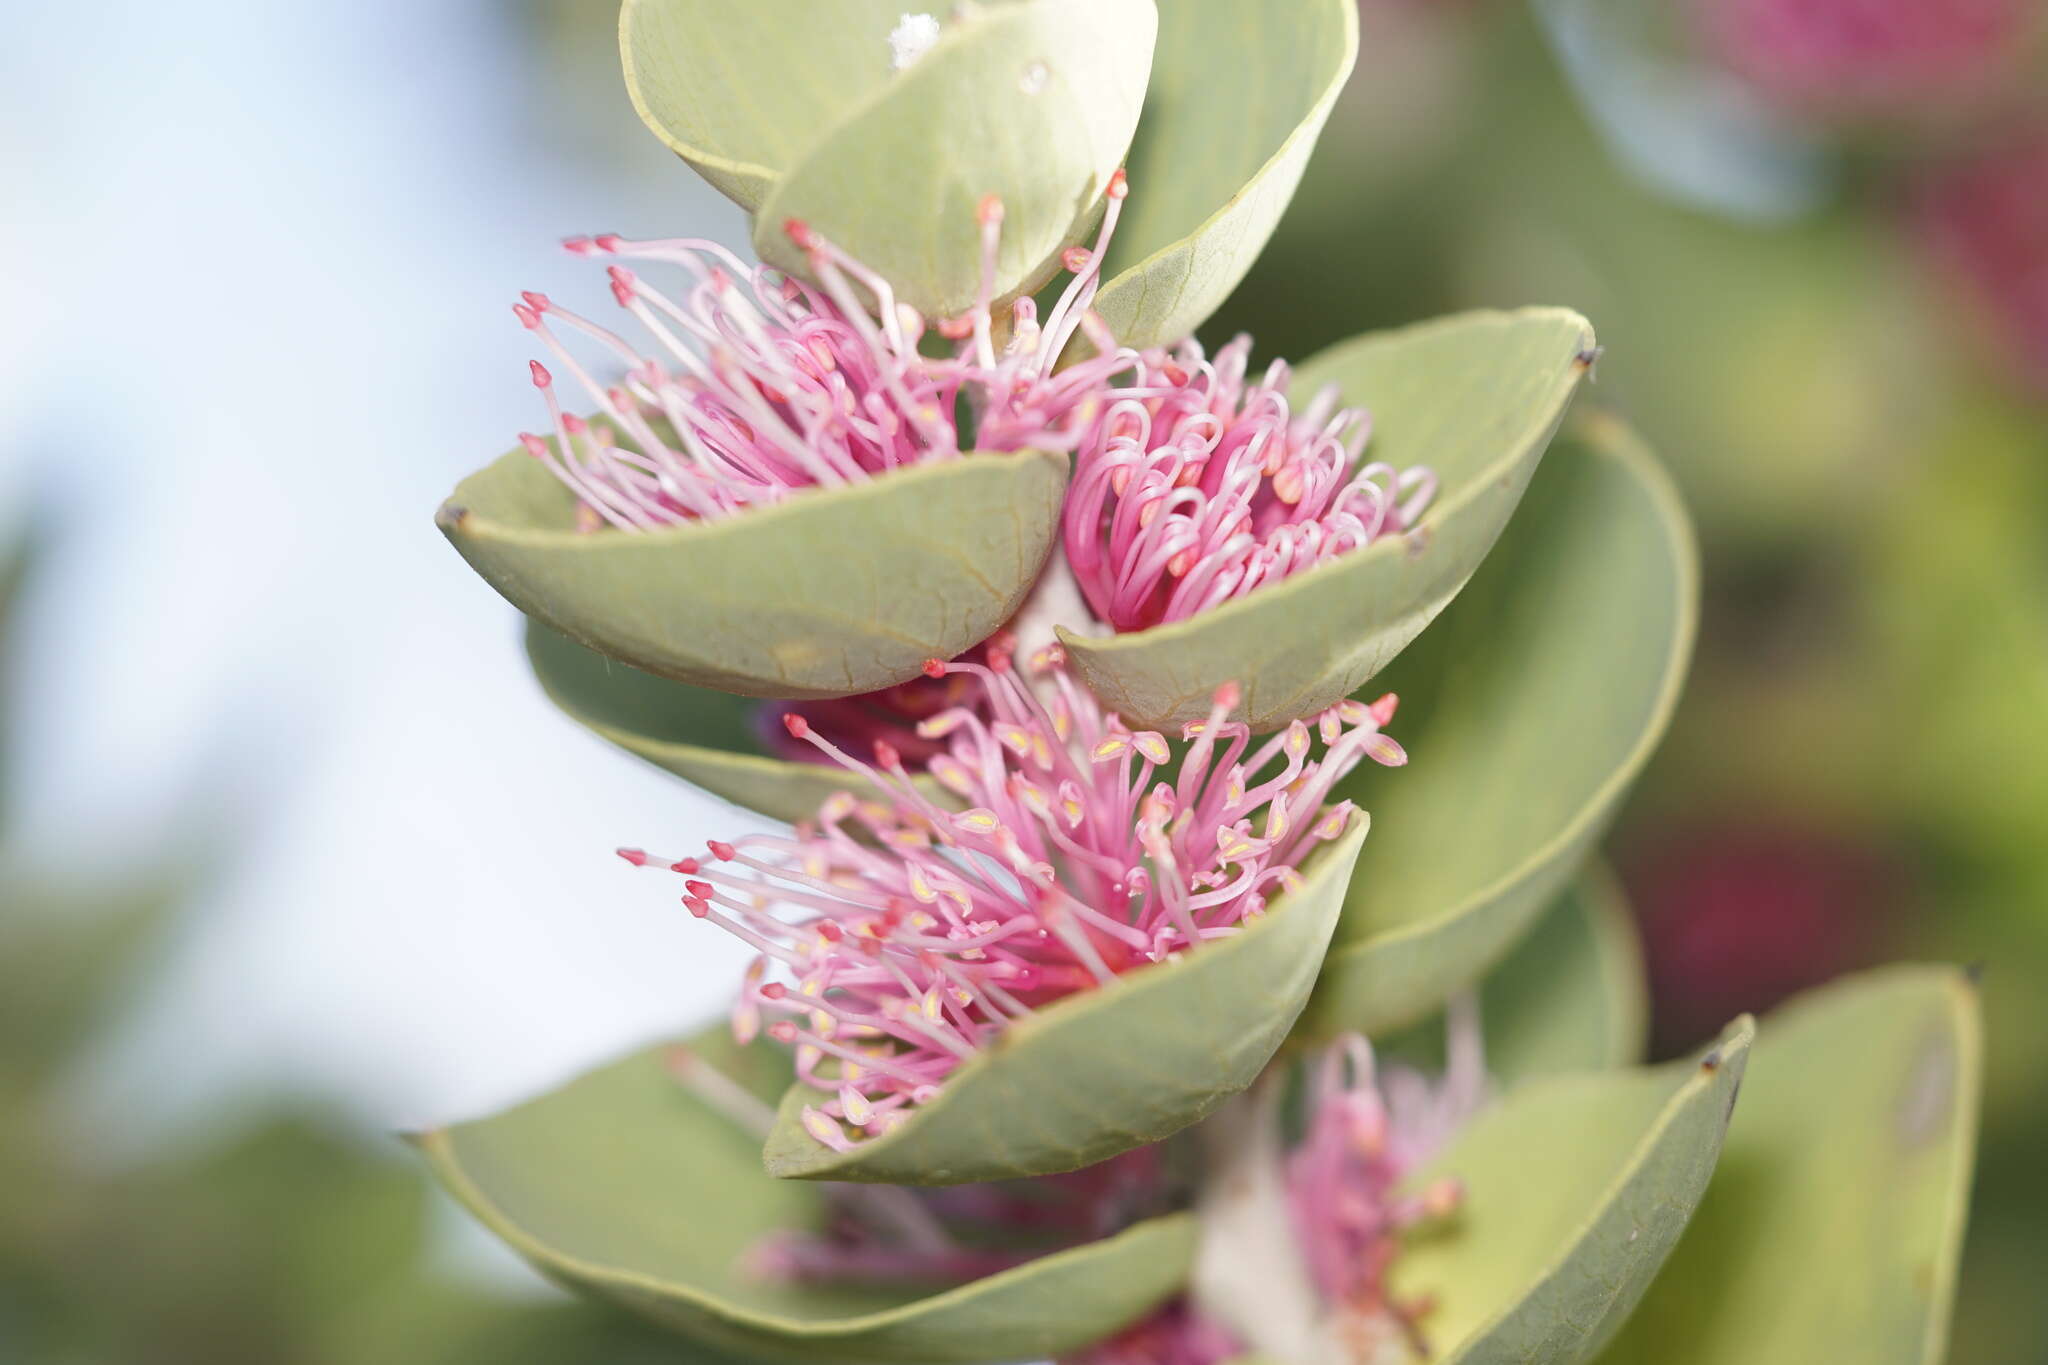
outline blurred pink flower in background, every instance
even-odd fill
[[[1999,131],[1969,153],[1926,172],[1911,192],[1910,211],[1918,241],[1955,285],[1989,337],[1999,362],[2042,395],[2048,398],[2048,114],[2039,114]]]
[[[1624,869],[1638,913],[1653,1003],[1653,1055],[1670,1057],[1702,1041],[1739,1012],[1762,1012],[1794,993],[1873,960],[1881,934],[1898,902],[1899,870],[1880,849],[1769,815],[1752,823],[1678,830]]]
[[[2008,71],[2036,20],[2031,0],[1698,0],[1698,18],[1707,42],[1723,61],[1772,98],[1811,114],[1850,118],[1908,111],[1917,106],[1966,99],[1993,85]]]

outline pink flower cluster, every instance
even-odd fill
[[[1427,1298],[1396,1299],[1387,1278],[1407,1228],[1451,1214],[1463,1200],[1462,1186],[1453,1178],[1438,1179],[1411,1195],[1398,1189],[1408,1176],[1443,1148],[1485,1101],[1487,1088],[1476,1012],[1460,1006],[1452,1011],[1447,1071],[1438,1079],[1404,1067],[1377,1068],[1372,1048],[1361,1035],[1342,1038],[1311,1064],[1304,1103],[1306,1121],[1301,1141],[1286,1157],[1284,1180],[1297,1245],[1319,1299],[1342,1340],[1358,1360],[1381,1360],[1384,1347],[1400,1346],[1402,1357],[1429,1358],[1421,1323],[1433,1306]],[[1247,1346],[1183,1297],[1064,1365],[1215,1365],[1244,1356]]]
[[[1004,650],[990,650],[987,663],[929,663],[933,677],[967,676],[979,683],[980,698],[919,721],[919,735],[946,742],[918,771],[960,804],[938,805],[890,743],[877,741],[871,761],[841,749],[792,712],[788,728],[870,785],[872,798],[841,792],[795,832],[710,842],[708,857],[658,858],[630,848],[621,857],[684,875],[686,907],[757,949],[734,1012],[735,1031],[744,1040],[761,1030],[794,1048],[796,1076],[826,1097],[803,1113],[808,1132],[838,1150],[899,1121],[1014,1022],[1046,1004],[1233,933],[1264,912],[1269,896],[1299,885],[1298,866],[1317,843],[1339,836],[1353,814],[1348,802],[1324,805],[1334,784],[1364,759],[1397,766],[1406,755],[1382,729],[1396,709],[1392,694],[1371,705],[1347,700],[1310,726],[1300,721],[1256,744],[1247,726],[1228,720],[1236,689],[1222,688],[1207,719],[1187,726],[1178,747],[1157,731],[1131,731],[1072,681],[1056,646],[1033,659],[1028,679]]]
[[[948,356],[923,354],[926,320],[899,300],[890,283],[799,222],[787,228],[806,252],[816,285],[744,265],[721,246],[691,239],[633,242],[609,235],[570,241],[574,253],[681,267],[690,285],[674,300],[623,263],[609,267],[613,296],[654,342],[651,355],[624,336],[530,292],[513,310],[596,406],[589,417],[565,409],[546,364],[531,364],[553,420],[553,440],[525,432],[520,441],[578,496],[587,529],[645,530],[737,514],[815,486],[838,486],[973,451],[1071,450],[1076,466],[1063,517],[1063,551],[1095,616],[1119,631],[1184,619],[1412,526],[1434,496],[1433,474],[1360,461],[1371,426],[1361,409],[1338,410],[1334,392],[1318,393],[1298,415],[1289,408],[1287,365],[1277,361],[1248,382],[1249,338],[1237,338],[1210,359],[1194,341],[1141,353],[1120,346],[1090,308],[1127,187],[1116,173],[1095,245],[1065,253],[1072,279],[1041,325],[1032,298],[1011,305],[1007,341],[997,349],[991,301],[1002,206],[992,198],[982,205],[982,297],[969,313],[936,328],[958,344]],[[564,330],[592,343],[624,371],[618,383],[603,383],[564,342]]]
[[[1703,27],[1723,58],[1749,81],[1783,102],[1828,115],[1862,115],[1894,112],[1932,100],[1968,98],[1989,86],[2013,57],[2034,17],[2027,0],[1698,0]]]
[[[743,263],[721,245],[696,239],[633,241],[607,234],[566,243],[578,255],[679,267],[689,282],[680,299],[672,298],[623,262],[608,267],[612,294],[653,343],[649,350],[537,293],[527,292],[513,310],[584,390],[596,413],[588,418],[564,409],[549,368],[536,360],[530,370],[553,419],[554,440],[527,432],[519,438],[601,521],[621,530],[648,530],[770,505],[803,488],[842,486],[911,465],[957,457],[964,450],[1072,449],[1092,413],[1090,400],[1124,359],[1112,351],[1055,373],[1052,365],[1076,332],[1096,324],[1088,307],[1100,285],[1100,262],[1125,194],[1121,171],[1112,181],[1096,247],[1070,249],[1064,261],[1075,274],[1041,326],[1031,298],[1015,301],[1006,346],[995,348],[990,296],[1002,208],[993,197],[982,204],[983,288],[976,308],[936,329],[958,343],[952,355],[929,358],[920,349],[928,324],[886,281],[799,221],[786,229],[808,258],[815,285]],[[617,383],[602,382],[566,344],[557,326],[586,339],[624,370]],[[970,448],[958,424],[964,408],[975,415]]]
[[[2006,369],[2039,393],[2048,396],[2048,119],[1999,130],[1984,146],[1928,174],[1916,189],[1913,205],[1922,243],[1960,285],[1991,336]]]
[[[1257,382],[1246,383],[1251,338],[1240,335],[1209,359],[1196,341],[1139,356],[1129,380],[1108,393],[1076,456],[1075,475],[1063,513],[1064,552],[1094,614],[1120,632],[1183,619],[1413,526],[1435,493],[1435,476],[1421,467],[1402,471],[1380,462],[1358,464],[1371,427],[1362,409],[1338,410],[1335,389],[1325,388],[1298,415],[1289,410],[1287,365],[1276,359]]]

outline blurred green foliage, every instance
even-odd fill
[[[1850,966],[1904,957],[1988,963],[1984,1143],[1950,1360],[1990,1365],[2048,1353],[2048,1166],[2048,1060],[2036,1043],[2048,1028],[2048,414],[2003,384],[1996,361],[1970,342],[1968,309],[1921,256],[1903,207],[1913,160],[1941,154],[1936,133],[1854,151],[1837,194],[1814,215],[1783,223],[1740,222],[1669,201],[1635,179],[1610,155],[1522,4],[1421,5],[1363,0],[1360,60],[1285,223],[1243,287],[1203,334],[1212,343],[1251,330],[1261,356],[1303,356],[1343,335],[1477,305],[1569,304],[1591,317],[1605,349],[1590,396],[1621,410],[1670,463],[1701,529],[1706,601],[1698,658],[1671,736],[1651,766],[1614,843],[1639,907],[1710,903],[1719,924],[1645,927],[1658,984],[1684,974],[1686,960],[1658,962],[1658,944],[1716,942],[1732,960],[1794,968],[1688,982],[1695,1017],[1723,1019]],[[1743,888],[1744,844],[1729,831],[1768,831],[1801,885]],[[1734,878],[1708,896],[1645,883],[1706,868]]]
[[[52,878],[0,830],[0,1173],[0,1360],[12,1365],[233,1365],[352,1365],[692,1361],[695,1356],[608,1313],[564,1301],[506,1298],[458,1282],[429,1265],[435,1193],[397,1142],[352,1131],[340,1118],[289,1101],[225,1118],[211,1134],[138,1159],[84,1126],[67,1100],[69,1077],[145,980],[206,872],[203,856],[186,865],[144,867],[122,884],[88,889]],[[5,661],[30,554],[20,542],[0,556],[0,661]]]

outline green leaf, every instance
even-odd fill
[[[947,21],[937,45],[856,109],[831,125],[760,203],[753,244],[763,260],[794,274],[810,274],[805,256],[784,231],[787,220],[801,220],[891,282],[898,295],[928,317],[958,316],[976,302],[982,257],[977,207],[986,194],[1000,197],[1004,211],[994,284],[998,298],[1034,287],[1054,274],[1061,250],[1081,236],[1130,144],[1146,87],[1157,21],[1152,0],[1029,0],[985,7]]]
[[[892,81],[890,35],[904,9],[901,0],[746,0],[625,0],[620,13],[620,43],[626,86],[634,108],[660,139],[720,190],[751,212],[824,130]]]
[[[782,504],[703,524],[649,532],[574,530],[574,498],[537,460],[517,449],[461,482],[436,518],[444,533],[477,571],[520,610],[603,654],[677,680],[750,696],[818,699],[874,691],[914,676],[929,657],[952,658],[1001,626],[1021,606],[1051,548],[1066,480],[1066,457],[1039,452],[984,454],[903,469],[844,488],[805,490]]]
[[[1304,886],[1276,900],[1264,918],[1238,934],[1209,942],[1181,959],[1144,967],[1103,986],[1042,1008],[954,1072],[938,1094],[896,1127],[843,1153],[832,1151],[803,1131],[799,1110],[819,1092],[792,1086],[763,1156],[776,1176],[932,1185],[1074,1170],[1168,1136],[1195,1122],[1253,1082],[1280,1045],[1307,997],[1368,824],[1360,815],[1342,838],[1318,851],[1303,868]]]
[[[1875,971],[1807,994],[1769,1016],[1719,1174],[1665,1275],[1603,1360],[1614,1365],[1789,1365],[1838,1360],[1867,1365],[1934,1365],[1945,1352],[1974,1153],[1981,1066],[1980,1005],[1973,984],[1953,969],[1912,966]]]
[[[10,765],[14,751],[12,724],[15,714],[12,695],[14,680],[20,675],[16,663],[19,617],[23,590],[39,548],[38,539],[0,511],[0,836],[9,831],[12,812],[9,802],[12,792]]]
[[[1240,282],[1266,243],[1297,187],[1314,144],[1354,62],[1358,38],[1355,0],[1172,0],[1162,6],[1150,85],[1128,162],[1132,188],[1106,264],[1106,282],[1094,305],[1121,343],[1139,348],[1176,343],[1206,320]]]
[[[1615,417],[1590,412],[1551,455],[1499,550],[1453,609],[1386,681],[1411,704],[1394,723],[1414,762],[1403,770],[1355,773],[1342,792],[1374,812],[1381,833],[1360,863],[1317,995],[1303,1026],[1313,1036],[1397,1028],[1435,1009],[1450,991],[1478,976],[1520,937],[1580,864],[1667,725],[1688,664],[1697,608],[1696,554],[1689,523],[1668,479],[1639,441]]]
[[[591,651],[536,622],[528,622],[526,653],[544,692],[563,712],[601,737],[727,801],[792,823],[813,817],[826,798],[841,790],[872,791],[865,778],[835,765],[795,761],[771,755],[754,724],[758,701],[661,678]],[[911,779],[937,805],[957,805],[957,799],[924,774]]]
[[[1414,1180],[1415,1188],[1442,1175],[1462,1180],[1467,1194],[1454,1226],[1438,1234],[1416,1233],[1394,1266],[1392,1281],[1398,1294],[1434,1294],[1439,1306],[1422,1324],[1443,1365],[1511,1365],[1584,1361],[1625,1321],[1683,1232],[1714,1171],[1755,1029],[1747,1016],[1733,1023],[1707,1057],[1655,1069],[1550,1078],[1529,1083],[1484,1113]]]
[[[1179,1288],[1192,1254],[1193,1228],[1185,1214],[1151,1219],[1119,1233],[941,1293],[772,1283],[747,1273],[745,1253],[769,1233],[819,1227],[826,1195],[821,1187],[772,1179],[761,1170],[757,1140],[677,1080],[661,1046],[590,1072],[556,1091],[495,1116],[434,1131],[418,1139],[436,1174],[489,1228],[551,1278],[719,1348],[781,1360],[958,1362],[1034,1358],[1068,1351],[1119,1329]],[[773,1095],[787,1074],[787,1056],[765,1046],[739,1051],[720,1028],[691,1041],[690,1050],[758,1096]]]
[[[1426,463],[1441,479],[1437,499],[1415,528],[1186,620],[1106,639],[1060,632],[1075,668],[1104,704],[1133,724],[1168,730],[1205,715],[1217,686],[1235,680],[1245,691],[1238,717],[1266,730],[1324,711],[1361,686],[1404,649],[1462,588],[1507,523],[1587,366],[1594,338],[1586,320],[1567,309],[1464,314],[1393,332],[1370,334],[1326,351],[1299,367],[1293,391],[1303,396],[1334,382],[1347,402],[1368,408],[1374,429],[1366,457],[1402,466]]]
[[[1647,1003],[1639,941],[1621,889],[1608,867],[1594,858],[1540,916],[1533,928],[1478,985],[1488,1075],[1508,1087],[1533,1077],[1630,1066],[1641,1060],[1647,1028]],[[1434,1018],[1393,1038],[1374,1040],[1377,1052],[1433,1072],[1443,1067],[1444,1023]]]

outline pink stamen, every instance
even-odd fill
[[[757,835],[709,845],[715,864],[638,855],[639,864],[685,871],[688,908],[753,945],[775,977],[744,989],[734,1026],[745,1030],[761,1008],[792,1014],[767,1030],[797,1049],[797,1077],[821,1091],[814,1129],[831,1122],[849,1143],[878,1131],[939,1090],[951,1072],[1032,1010],[1233,933],[1264,911],[1270,891],[1297,883],[1301,860],[1346,827],[1350,806],[1322,804],[1332,784],[1373,752],[1379,729],[1370,708],[1351,703],[1329,719],[1333,742],[1316,756],[1308,728],[1247,758],[1250,730],[1228,719],[1235,691],[1227,687],[1179,755],[1165,735],[1131,731],[1066,677],[1062,651],[1042,649],[1026,668],[1003,646],[957,662],[930,661],[917,685],[965,688],[955,704],[920,723],[932,752],[909,762],[890,740],[874,740],[870,764],[819,732],[802,714],[784,712],[786,734],[873,785],[869,799],[838,793],[791,836]],[[936,776],[963,801],[959,810],[938,809],[912,781],[918,772]],[[1175,786],[1155,780],[1160,771],[1175,771]]]
[[[1289,409],[1286,366],[1275,363],[1257,383],[1246,383],[1250,339],[1239,336],[1210,360],[1194,341],[1138,356],[1130,380],[1105,392],[1099,416],[1077,450],[1075,474],[1063,515],[1063,547],[1095,615],[1118,630],[1135,630],[1191,616],[1414,526],[1435,494],[1436,477],[1420,467],[1399,472],[1384,463],[1359,463],[1370,429],[1362,411],[1336,409],[1334,393],[1319,394],[1299,415]]]
[[[533,372],[566,436],[548,466],[602,521],[619,530],[646,530],[736,515],[810,487],[863,481],[905,466],[955,458],[965,451],[1071,450],[1081,441],[1099,405],[1095,395],[1135,357],[1113,347],[1055,374],[1053,368],[1100,285],[1098,266],[1126,188],[1120,171],[1112,180],[1100,234],[1043,329],[1024,299],[1009,346],[996,353],[992,322],[1002,203],[990,195],[976,209],[983,260],[975,307],[937,329],[960,344],[951,356],[928,357],[918,347],[928,321],[898,301],[891,284],[800,219],[787,220],[783,230],[806,255],[814,284],[747,266],[723,247],[695,239],[629,241],[615,234],[570,238],[564,246],[579,257],[606,255],[683,270],[684,289],[673,298],[623,263],[606,270],[612,297],[652,339],[639,344],[529,290],[513,309],[614,430],[584,432],[553,403],[553,376],[536,360]],[[579,335],[595,343],[625,371],[617,382],[588,371],[565,342]]]

